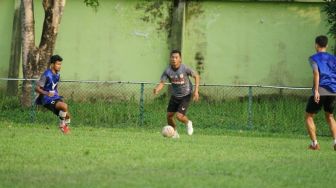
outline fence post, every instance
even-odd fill
[[[253,128],[253,111],[252,107],[253,97],[252,86],[247,87],[249,88],[248,93],[248,128],[251,129]]]
[[[140,109],[139,122],[141,126],[142,126],[144,122],[144,83],[141,83],[140,96],[140,107],[139,111]]]
[[[36,116],[35,109],[35,89],[36,85],[35,80],[32,80],[32,84],[31,95],[31,120],[33,124],[35,121]]]

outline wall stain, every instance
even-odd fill
[[[288,69],[287,65],[286,48],[287,48],[285,43],[283,42],[279,42],[277,46],[278,52],[278,57],[276,57],[278,61],[277,62],[276,64],[271,66],[270,69],[269,73],[265,80],[265,82],[270,84],[283,86],[284,85],[288,85],[293,79],[293,77]]]
[[[191,18],[196,19],[203,15],[205,11],[203,10],[200,0],[195,0],[193,1],[187,1],[186,4],[186,21],[188,22]]]
[[[138,2],[135,7],[135,9],[139,11],[143,11],[143,15],[139,18],[144,22],[147,23],[154,24],[156,25],[156,29],[158,33],[163,32],[167,32],[168,37],[170,37],[171,26],[172,20],[171,16],[172,12],[172,5],[171,1],[165,0],[154,0],[156,1],[150,0],[146,0],[144,1]]]
[[[201,75],[204,71],[204,57],[202,53],[203,52],[196,52],[195,57],[196,65],[196,69],[199,75]]]
[[[191,53],[195,53],[194,57],[196,68],[197,71],[200,76],[205,72],[205,60],[207,45],[206,35],[204,31],[202,26],[198,25],[199,26],[191,26],[193,30],[188,30],[193,32],[192,33],[188,33],[196,36],[194,37],[198,39],[195,43],[196,49]],[[195,0],[191,1],[186,1],[186,16],[185,18],[186,24],[191,23],[195,20],[199,19],[200,17],[204,15],[205,11],[200,0]]]

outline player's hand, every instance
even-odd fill
[[[320,95],[318,91],[315,91],[314,94],[314,101],[317,103],[319,103],[320,99]]]
[[[193,95],[193,101],[198,101],[199,99],[199,95],[198,91],[195,91]]]
[[[48,94],[49,97],[53,97],[55,93],[55,91],[49,91]]]

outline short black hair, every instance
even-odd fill
[[[175,54],[173,53],[178,53],[181,58],[181,51],[176,49],[175,49],[171,51],[170,55]]]
[[[50,57],[50,59],[49,63],[52,64],[56,62],[57,61],[63,61],[63,58],[61,56],[57,55],[54,55]]]
[[[315,42],[318,46],[323,48],[327,46],[328,42],[328,40],[327,36],[323,35],[319,35],[321,36],[317,36],[315,39]]]

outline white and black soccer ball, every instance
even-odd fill
[[[175,133],[175,131],[173,127],[169,125],[167,125],[162,128],[162,132],[161,132],[164,137],[169,137],[167,138],[173,137],[173,136]]]

